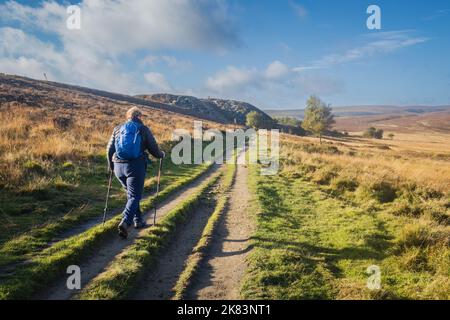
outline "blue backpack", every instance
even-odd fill
[[[116,138],[115,143],[116,156],[122,160],[133,160],[138,158],[142,156],[142,152],[141,147],[142,139],[140,133],[141,128],[141,124],[133,121],[129,121],[122,125]]]

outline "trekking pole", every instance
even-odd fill
[[[110,174],[109,179],[108,188],[106,200],[103,216],[103,226],[105,223],[106,219],[106,215],[108,206],[108,202],[110,194],[111,187],[112,183],[112,178],[113,172],[114,171],[110,170]]]
[[[156,219],[157,207],[156,209],[158,194],[159,194],[160,184],[160,180],[162,168],[162,159],[163,158],[159,159],[159,167],[157,179],[157,186],[155,199],[153,220],[153,225],[156,225]]]

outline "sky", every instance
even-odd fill
[[[314,94],[333,106],[364,105],[450,105],[450,2],[446,0],[423,1],[391,0],[133,0],[35,1],[0,1],[0,72],[44,79],[44,72],[49,80],[79,85],[127,94],[169,93],[240,100],[249,102],[263,109],[302,109],[308,97]],[[381,13],[381,30],[372,30],[367,27],[369,5],[378,5]],[[71,16],[67,11],[68,5],[77,5],[80,9],[80,29],[68,29],[67,21]]]

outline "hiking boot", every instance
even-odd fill
[[[143,229],[148,227],[149,226],[145,221],[141,221],[137,220],[138,221],[134,221],[134,228],[137,229]]]
[[[125,220],[122,220],[118,227],[119,236],[123,239],[127,239],[128,235],[128,231],[127,230],[129,226]]]

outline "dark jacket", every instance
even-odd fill
[[[142,125],[140,132],[142,138],[141,151],[146,158],[145,151],[147,151],[153,156],[157,158],[163,158],[163,153],[159,148],[155,139],[149,128],[143,124],[141,120],[137,119],[132,120],[139,123]],[[129,162],[126,160],[118,159],[115,154],[116,150],[115,149],[115,141],[121,127],[121,125],[115,128],[107,146],[107,150],[108,162],[110,168],[113,168],[113,162],[117,162],[124,163]]]

